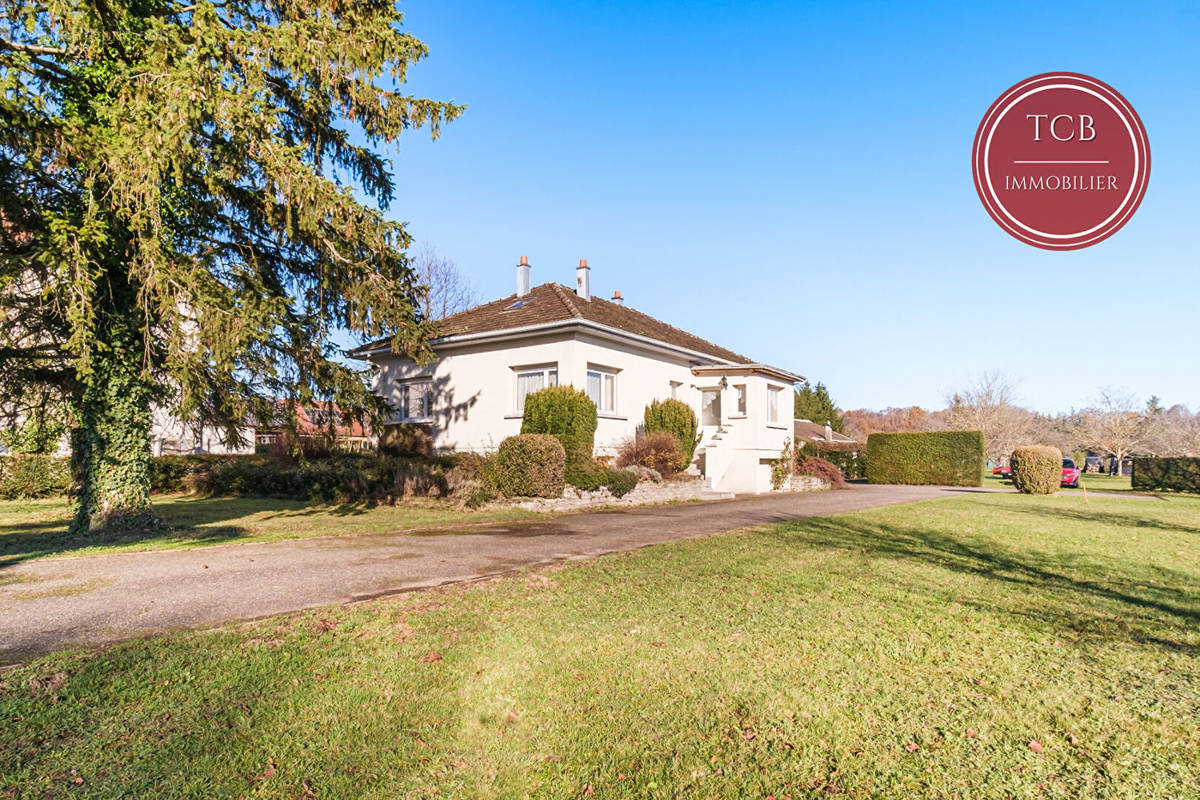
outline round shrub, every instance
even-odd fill
[[[555,436],[544,434],[522,434],[507,438],[500,445],[494,460],[491,472],[497,487],[504,495],[515,497],[561,497],[564,487],[565,449]]]
[[[581,483],[589,483],[597,422],[596,406],[584,392],[569,386],[558,386],[544,389],[526,396],[521,430],[521,434],[548,434],[556,437],[561,444],[565,454],[565,478],[567,483],[581,488]]]
[[[1011,475],[1014,484],[1019,491],[1028,494],[1052,494],[1060,488],[1062,473],[1062,455],[1059,449],[1049,446],[1026,446],[1015,449],[1010,458]]]
[[[670,433],[677,441],[680,449],[678,464],[674,471],[684,470],[690,465],[694,456],[695,449],[699,442],[697,417],[691,407],[675,398],[662,401],[656,400],[646,407],[644,414],[644,429],[647,435],[658,432]]]
[[[664,431],[656,431],[633,437],[623,442],[618,452],[616,463],[618,467],[639,466],[649,468],[658,472],[664,477],[670,477],[679,471],[684,455],[679,441],[674,434]]]
[[[606,485],[611,494],[616,498],[620,498],[627,494],[635,488],[638,482],[638,476],[634,473],[630,471],[618,469],[607,469],[607,481]]]
[[[69,459],[37,454],[0,456],[0,499],[31,499],[70,494],[74,483]]]

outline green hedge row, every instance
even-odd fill
[[[983,433],[978,431],[950,431],[942,432],[878,433],[868,436],[866,456],[866,477],[871,484],[887,484],[980,486],[985,462]]]
[[[16,455],[12,456],[0,456],[0,499],[34,499],[68,494],[74,486],[69,459],[43,455]]]
[[[1163,490],[1196,493],[1200,493],[1200,458],[1192,457],[1174,457],[1152,458],[1134,458],[1131,481],[1133,489],[1156,491]]]

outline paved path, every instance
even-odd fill
[[[707,503],[639,508],[564,516],[541,521],[491,525],[457,531],[345,536],[214,546],[196,549],[126,553],[33,561],[0,569],[0,663],[11,662],[68,645],[121,640],[155,632],[252,618],[493,575],[529,566],[592,556],[745,527],[945,496],[943,488],[856,485],[846,491],[782,495]]]

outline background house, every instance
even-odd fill
[[[393,421],[428,424],[437,450],[491,451],[505,438],[520,432],[525,396],[550,385],[572,385],[585,391],[597,406],[596,453],[611,454],[641,426],[645,406],[655,399],[675,398],[689,404],[698,415],[702,436],[694,466],[719,491],[754,492],[770,491],[770,463],[792,436],[792,389],[803,377],[750,359],[626,306],[618,291],[608,300],[592,295],[590,267],[581,259],[574,290],[553,282],[531,287],[531,269],[524,257],[517,268],[516,293],[451,316],[439,322],[440,334],[429,342],[437,358],[424,366],[392,351],[386,341],[369,343],[350,353],[376,365],[375,389],[396,411]]]

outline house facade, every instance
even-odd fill
[[[693,469],[709,479],[713,490],[754,493],[770,491],[770,464],[793,434],[792,389],[803,377],[747,358],[625,306],[618,292],[609,301],[592,295],[590,268],[581,260],[574,291],[554,282],[531,287],[530,267],[523,257],[517,268],[516,293],[449,317],[439,323],[440,335],[429,342],[437,358],[425,366],[392,351],[386,341],[367,344],[350,353],[376,366],[374,388],[396,411],[391,421],[428,424],[438,451],[493,451],[504,438],[520,433],[525,396],[547,386],[570,385],[585,391],[597,406],[596,454],[611,455],[641,426],[645,408],[652,400],[674,398],[686,403],[697,413],[702,435]]]

